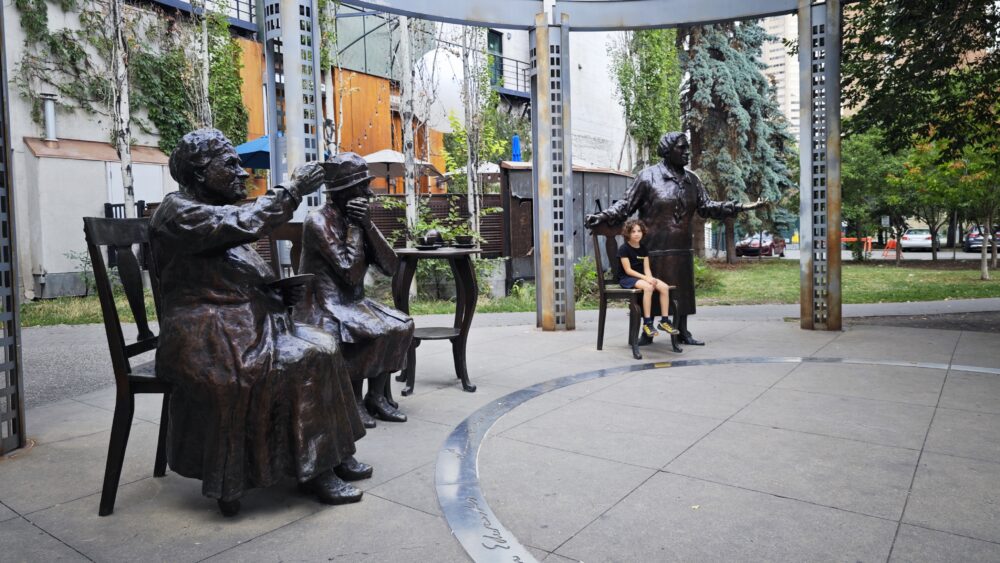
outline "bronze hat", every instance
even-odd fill
[[[370,180],[374,178],[369,171],[367,163],[361,156],[352,152],[345,152],[336,155],[326,162],[321,163],[324,170],[325,191],[330,192],[340,191]]]

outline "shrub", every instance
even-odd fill
[[[695,288],[702,290],[712,290],[721,286],[721,276],[719,272],[714,269],[702,258],[696,256],[694,260]]]

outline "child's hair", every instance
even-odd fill
[[[643,234],[644,237],[647,232],[647,228],[645,224],[642,220],[638,219],[631,219],[626,221],[623,227],[622,232],[623,236],[627,239],[629,238],[630,234],[635,226],[638,226]]]

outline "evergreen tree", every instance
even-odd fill
[[[776,203],[794,187],[787,165],[793,141],[787,130],[787,122],[781,114],[774,95],[774,88],[763,73],[764,65],[760,60],[762,45],[769,38],[757,22],[747,21],[682,28],[678,35],[681,65],[686,77],[681,93],[683,120],[691,135],[692,167],[700,176],[713,199],[749,202],[759,197]],[[773,208],[769,206],[750,213],[741,214],[739,220],[747,229],[758,229],[764,224],[775,224]],[[734,219],[725,219],[727,262],[735,262]]]
[[[611,70],[615,78],[619,100],[622,106],[629,135],[635,143],[638,153],[634,168],[638,169],[657,161],[656,149],[662,133],[680,130],[680,108],[679,97],[681,74],[676,45],[676,30],[641,30],[633,32],[626,32],[610,46]]]

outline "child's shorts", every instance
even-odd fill
[[[638,278],[630,276],[622,276],[619,282],[622,288],[629,289],[634,289],[638,280]]]

